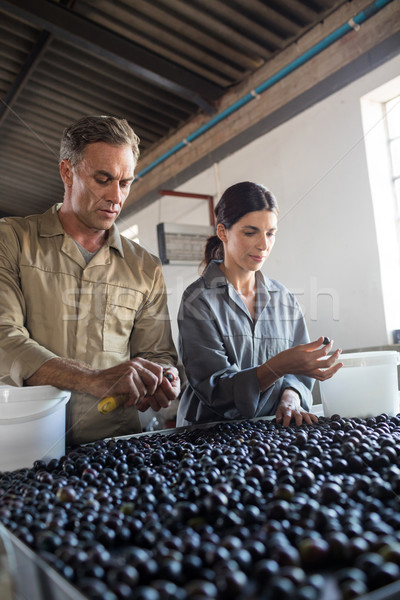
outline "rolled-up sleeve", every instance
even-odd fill
[[[0,375],[4,383],[10,383],[21,386],[24,380],[28,378],[34,373],[47,361],[56,355],[30,338],[29,332],[24,325],[26,321],[26,307],[24,297],[20,286],[18,261],[19,243],[13,229],[4,222],[0,222],[0,358],[1,370]]]

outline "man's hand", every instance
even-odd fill
[[[142,412],[150,406],[155,410],[169,406],[170,402],[178,397],[180,390],[180,382],[177,368],[171,367],[163,367],[146,359],[138,357],[106,369],[93,369],[76,361],[68,359],[55,358],[48,361],[32,376],[26,381],[26,385],[53,385],[62,389],[87,393],[101,399],[111,396],[124,396],[124,406],[134,406]],[[170,382],[165,376],[169,373],[174,377]]]
[[[164,368],[164,375],[161,383],[156,390],[153,395],[149,395],[138,401],[135,406],[139,411],[143,412],[150,407],[157,412],[162,408],[166,408],[170,405],[171,401],[176,399],[179,395],[180,391],[180,381],[178,371],[175,367]]]
[[[125,405],[128,406],[134,405],[145,397],[153,395],[161,384],[163,380],[163,370],[162,366],[145,359],[138,357],[107,369],[94,371],[90,378],[91,382],[89,383],[90,393],[100,398],[108,396],[126,395],[127,399]]]

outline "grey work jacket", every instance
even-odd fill
[[[202,276],[185,290],[181,303],[178,318],[180,351],[188,382],[179,404],[177,424],[181,425],[230,419],[251,418],[275,414],[283,390],[289,387],[299,391],[302,407],[308,411],[312,403],[312,392],[313,380],[309,377],[287,375],[279,379],[269,388],[261,394],[256,373],[257,367],[278,353],[293,346],[310,342],[306,326],[300,307],[294,295],[278,282],[264,277],[260,271],[256,273],[256,311],[254,321],[251,317],[246,306],[234,288],[226,279],[219,267],[219,261],[212,261]]]
[[[142,247],[121,236],[114,224],[105,244],[87,264],[73,239],[63,230],[57,212],[61,205],[54,206],[45,213],[24,218],[14,217],[0,220],[0,383],[20,386],[48,360],[55,357],[74,359],[97,369],[104,369],[138,356],[163,365],[176,365],[177,358],[171,334],[164,282],[159,260],[145,251]],[[121,407],[106,416],[97,411],[98,399],[87,394],[73,392],[67,408],[67,439],[69,443],[82,443],[106,437],[140,432],[140,422],[136,409]]]

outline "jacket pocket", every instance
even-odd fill
[[[124,353],[128,352],[131,334],[134,328],[135,319],[138,311],[143,301],[143,295],[140,291],[111,287],[107,291],[107,298],[106,302],[103,335],[103,350],[113,352]]]

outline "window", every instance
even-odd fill
[[[389,147],[389,153],[391,161],[391,169],[396,209],[396,217],[398,238],[400,241],[400,94],[384,104],[384,111],[386,128]]]
[[[388,343],[393,343],[393,331],[400,329],[400,76],[361,98],[361,104],[365,146],[367,158],[370,186],[374,209],[375,222],[380,264],[381,278],[388,339]]]
[[[134,224],[121,232],[122,235],[135,242],[139,244],[140,244],[139,238],[138,225]]]

